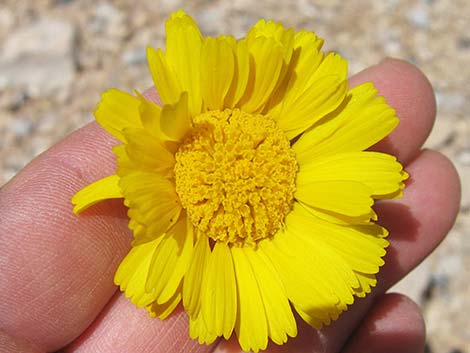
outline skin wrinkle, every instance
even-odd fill
[[[27,342],[20,340],[16,337],[10,335],[1,330],[0,331],[0,352],[4,352],[8,353],[10,352],[33,353],[40,353],[40,350],[36,349],[34,346]]]
[[[112,276],[119,260],[123,257],[129,245],[130,233],[126,228],[125,209],[113,202],[104,202],[89,209],[80,217],[72,216],[69,201],[72,194],[86,184],[78,179],[72,184],[57,171],[44,183],[57,185],[57,190],[48,186],[48,192],[54,189],[57,194],[50,197],[50,205],[39,207],[40,195],[33,191],[45,185],[37,183],[37,173],[46,175],[42,169],[48,162],[48,158],[57,153],[68,157],[71,162],[79,164],[84,177],[92,181],[112,173],[114,157],[104,150],[116,141],[108,136],[93,122],[72,135],[37,159],[0,190],[0,206],[4,212],[0,222],[0,248],[5,249],[0,258],[0,263],[8,264],[0,274],[0,288],[8,282],[7,291],[0,291],[0,329],[9,330],[26,335],[42,350],[53,350],[65,345],[80,334],[96,316],[115,291],[112,281]],[[415,97],[420,94],[425,99],[432,96],[423,74],[400,61],[390,60],[357,75],[353,82],[365,81],[384,76],[388,84],[379,83],[381,92],[400,114],[403,122],[388,140],[389,145],[397,148],[402,161],[410,160],[420,147],[409,140],[424,140],[434,120],[428,105],[424,104],[413,106],[414,111],[409,111],[410,100],[403,101],[392,95],[401,90],[403,96]],[[76,280],[74,296],[67,292],[60,293],[60,299],[54,297],[25,313],[27,319],[20,324],[14,322],[15,316],[12,307],[17,306],[21,311],[28,298],[15,292],[19,283],[11,283],[12,278],[23,279],[23,271],[45,267],[27,254],[34,254],[34,243],[42,243],[62,255],[56,266],[59,275],[73,276]],[[110,301],[102,315],[115,315],[120,312],[123,316],[106,326],[98,319],[67,351],[72,352],[88,345],[98,347],[113,326],[115,336],[120,337],[129,329],[130,323],[126,313],[131,304],[121,295],[116,294],[122,301]],[[63,226],[59,239],[64,236],[75,244],[74,253],[79,249],[87,249],[86,242],[94,242],[103,253],[115,251],[114,258],[106,263],[106,267],[86,268],[75,268],[71,262],[63,261],[72,255],[71,248],[56,248],[55,239],[58,235],[51,214],[46,212],[55,208],[55,215]],[[369,301],[359,300],[337,322],[322,332],[326,342],[333,348],[335,341],[339,347],[359,322],[367,308]],[[443,238],[442,217],[428,221],[432,231],[437,223],[442,225],[437,230],[426,235],[428,248],[422,249],[424,242],[397,243],[397,253],[408,249],[406,256],[420,260]],[[451,220],[455,216],[454,203],[458,203],[458,179],[448,164],[442,164],[440,178],[447,181],[434,192],[448,194],[440,208],[450,213],[446,217]],[[140,329],[134,336],[143,342],[150,342],[155,336],[150,327],[166,330],[168,322],[148,318],[141,308],[141,313],[134,323]],[[11,227],[18,215],[18,209],[28,210],[35,215],[31,218],[43,226],[41,235],[38,229]],[[83,282],[83,270],[102,273],[91,286],[98,288],[95,300],[87,303],[79,300],[90,288],[90,281]],[[170,318],[181,322],[175,335],[186,338],[188,334],[180,328],[188,327],[184,316]],[[308,339],[313,350],[315,330],[306,329],[298,335]],[[199,352],[207,352],[215,347],[200,346],[194,341],[184,341]],[[406,77],[391,75],[390,70],[395,64],[407,72]],[[28,244],[21,259],[13,259],[18,244]],[[272,348],[278,352],[287,351],[300,340],[289,340],[288,346]],[[57,307],[49,316],[43,316],[43,306]],[[424,162],[432,172],[431,160],[422,162],[418,159],[414,162],[418,166]],[[400,277],[412,268],[396,268]],[[405,122],[414,119],[417,123],[407,126]],[[60,324],[63,329],[59,332],[52,330]],[[60,303],[68,299],[69,305],[62,307]],[[105,337],[93,336],[94,332],[101,332]],[[388,147],[385,143],[377,145],[377,149]],[[25,194],[30,195],[28,201],[24,202]],[[37,295],[38,288],[30,295]],[[166,346],[162,343],[161,348],[164,352]],[[96,285],[102,278],[107,279]]]
[[[171,346],[175,347],[175,352],[186,351],[180,346],[176,346],[185,338],[187,327],[187,318],[185,313],[180,309],[176,315],[171,316],[165,324],[161,325],[162,321],[149,318],[145,311],[131,306],[126,298],[118,293],[116,293],[108,307],[103,312],[97,320],[100,325],[90,332],[89,341],[75,349],[73,345],[62,351],[65,352],[107,352],[111,350],[118,352],[128,352],[132,351],[139,352],[149,351],[157,353],[160,352],[168,352]],[[185,340],[185,345],[190,346],[197,352],[206,352],[205,346],[201,346],[194,340]],[[147,335],[149,339],[143,340],[138,340],[133,343],[128,340],[136,335]],[[104,332],[108,333],[103,341],[93,339]],[[150,324],[142,326],[135,323],[146,321]],[[120,339],[120,345],[116,345],[116,339]],[[115,309],[119,309],[108,312],[109,309]],[[126,332],[121,332],[123,328]]]

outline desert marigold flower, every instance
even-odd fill
[[[377,217],[372,208],[374,200],[401,196],[407,174],[392,155],[365,150],[389,134],[399,122],[395,114],[370,82],[348,89],[346,61],[335,53],[325,54],[320,51],[323,41],[311,32],[287,29],[277,22],[259,20],[241,41],[229,36],[203,37],[194,21],[182,11],[177,11],[166,22],[166,51],[148,49],[149,68],[164,106],[156,105],[139,94],[135,96],[113,89],[104,93],[94,115],[101,126],[123,143],[114,148],[118,165],[116,174],[97,181],[78,192],[72,200],[76,214],[103,199],[122,198],[128,208],[129,226],[134,235],[133,247],[117,269],[115,281],[137,307],[145,307],[151,315],[165,319],[181,301],[189,316],[190,336],[208,344],[220,336],[227,338],[235,331],[242,349],[256,351],[266,348],[269,339],[280,345],[298,333],[292,310],[315,329],[338,318],[357,297],[364,297],[376,283],[375,275],[384,261],[387,231],[376,223]]]

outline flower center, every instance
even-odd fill
[[[175,176],[177,193],[193,225],[202,233],[217,241],[239,246],[247,244],[253,245],[259,240],[273,235],[280,228],[287,213],[291,210],[295,188],[295,178],[298,168],[294,153],[287,138],[272,119],[266,116],[249,114],[237,109],[236,110],[212,111],[198,115],[193,120],[193,131],[185,140],[176,154]]]

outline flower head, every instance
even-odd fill
[[[392,155],[365,150],[391,133],[399,121],[394,113],[370,82],[348,89],[346,61],[336,54],[325,54],[320,51],[323,41],[311,32],[286,29],[281,23],[259,20],[241,41],[229,36],[203,37],[194,21],[182,11],[177,11],[166,22],[166,51],[148,49],[149,68],[163,105],[159,106],[138,94],[134,96],[115,89],[105,92],[95,112],[97,121],[122,143],[113,149],[117,157],[117,173],[89,185],[77,193],[72,200],[76,214],[97,202],[108,198],[123,198],[128,210],[129,226],[134,236],[132,248],[117,270],[114,281],[137,306],[146,308],[150,315],[165,319],[181,302],[189,316],[190,336],[208,344],[220,336],[228,338],[235,332],[243,349],[257,351],[266,347],[268,338],[279,345],[297,333],[293,310],[315,329],[334,320],[358,297],[364,297],[376,283],[375,275],[383,263],[387,231],[376,223],[377,217],[372,208],[374,200],[401,196],[407,174]]]

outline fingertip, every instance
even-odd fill
[[[413,183],[414,175],[421,180],[428,192],[413,193],[411,196],[417,199],[418,197],[422,198],[415,203],[426,209],[432,204],[439,205],[435,210],[443,216],[442,225],[443,232],[447,233],[453,225],[460,209],[461,195],[461,187],[460,178],[456,169],[451,160],[443,154],[437,151],[427,149],[422,151],[417,159],[412,161],[408,169]]]
[[[379,328],[390,331],[400,329],[400,328],[396,328],[398,322],[401,324],[401,329],[406,331],[406,334],[412,337],[414,341],[421,344],[424,349],[424,345],[426,333],[426,327],[423,315],[420,306],[407,296],[400,293],[388,293],[380,298],[381,302],[376,306],[375,310],[383,310],[385,315],[388,310],[389,320],[385,320],[386,316],[383,317],[384,322],[380,323]]]
[[[387,353],[415,353],[424,351],[425,341],[425,323],[419,306],[410,299],[402,294],[393,293],[384,295],[378,299],[349,341],[344,349],[344,353],[376,352]]]
[[[366,69],[349,79],[352,86],[365,82],[373,82],[378,90],[379,94],[385,97],[388,104],[396,110],[396,114],[400,119],[400,124],[387,138],[375,145],[372,149],[380,151],[390,152],[398,156],[399,160],[405,163],[415,157],[431,131],[436,117],[436,101],[433,89],[431,84],[423,72],[411,63],[399,59],[387,58],[376,65]]]
[[[423,104],[422,109],[430,119],[431,127],[436,115],[437,108],[435,95],[432,85],[427,77],[418,67],[407,61],[400,59],[387,57],[378,64],[366,69],[354,76],[350,80],[352,86],[364,82],[365,78],[373,82],[380,94],[385,96],[389,104],[396,109],[398,117],[408,118],[410,111],[403,111],[407,108],[411,108]]]
[[[407,61],[401,59],[387,58],[380,63],[380,67],[386,72],[389,77],[394,78],[400,81],[403,86],[397,87],[387,80],[379,81],[377,83],[379,91],[391,89],[397,91],[397,97],[406,99],[410,106],[420,107],[420,113],[426,113],[424,114],[429,120],[427,125],[430,132],[436,116],[437,108],[436,100],[433,87],[426,75],[418,67]],[[399,117],[402,115],[406,118],[408,114],[399,114],[405,109],[402,103],[397,101],[397,114]],[[392,96],[390,99],[392,106],[395,100]]]

